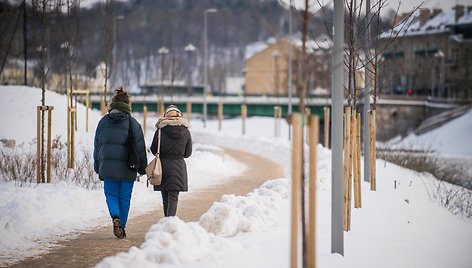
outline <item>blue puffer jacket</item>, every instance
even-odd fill
[[[108,179],[123,180],[136,180],[137,172],[130,169],[127,164],[128,156],[126,146],[129,124],[129,114],[121,112],[112,112],[103,117],[98,124],[95,135],[94,144],[94,170],[99,176],[100,180]],[[145,143],[141,126],[134,118],[131,118],[132,132],[135,138],[140,161],[140,167],[138,171],[141,175],[144,175],[147,162]]]

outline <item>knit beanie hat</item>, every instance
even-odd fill
[[[165,110],[164,115],[165,117],[169,115],[172,111],[175,111],[176,112],[178,117],[182,117],[183,115],[181,111],[174,105],[169,105]]]

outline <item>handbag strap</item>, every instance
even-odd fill
[[[160,155],[160,145],[161,141],[160,143],[161,139],[161,130],[162,129],[158,128],[158,137],[157,152],[156,157],[158,157],[159,159]]]

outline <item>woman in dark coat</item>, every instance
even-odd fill
[[[127,93],[122,87],[118,87],[115,91],[115,95],[112,99],[109,109],[109,113],[102,118],[98,124],[95,135],[94,144],[94,171],[99,174],[99,179],[104,181],[104,191],[110,215],[112,219],[114,235],[118,238],[126,238],[125,228],[128,217],[133,186],[137,173],[144,175],[147,162],[145,144],[142,130],[140,124],[131,115],[130,99]],[[130,168],[128,162],[128,154],[127,147],[128,135],[130,130],[134,138],[140,164],[136,171]]]
[[[162,168],[162,184],[154,187],[154,191],[161,191],[162,195],[163,207],[165,216],[175,216],[177,208],[179,191],[188,191],[188,181],[186,164],[183,158],[188,158],[192,152],[192,142],[190,133],[188,129],[188,123],[183,117],[181,112],[175,105],[169,105],[164,112],[164,117],[159,119],[156,125],[157,129],[154,136],[151,147],[151,151],[155,156],[157,152],[158,130],[161,129],[161,135],[160,156]]]

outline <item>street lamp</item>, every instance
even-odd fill
[[[217,9],[206,9],[204,13],[204,57],[203,61],[204,69],[204,97],[203,114],[203,118],[204,128],[206,128],[207,112],[207,92],[208,88],[207,73],[208,58],[207,45],[207,14],[217,12]]]
[[[160,55],[160,59],[161,79],[161,87],[163,86],[164,80],[164,58],[167,53],[168,55],[169,50],[165,47],[161,47],[158,51],[159,55]]]
[[[272,55],[274,58],[274,70],[275,68],[274,75],[274,81],[275,93],[277,96],[277,102],[279,98],[279,66],[278,62],[280,54],[281,53],[277,50],[274,50],[272,54]]]
[[[191,55],[196,49],[194,45],[190,43],[183,49],[187,52],[188,56],[187,70],[188,76],[187,80],[188,88],[188,93],[187,100],[186,111],[188,119],[189,123],[191,119],[191,109],[192,105],[190,99],[192,84],[191,80],[192,68],[192,60]]]
[[[165,47],[161,47],[158,52],[160,56],[161,63],[160,66],[161,64],[160,70],[161,68],[161,80],[159,92],[159,96],[158,111],[159,114],[163,114],[164,110],[164,102],[162,92],[163,94],[164,82],[164,59],[165,55],[169,53],[169,50]]]
[[[190,43],[186,47],[185,45],[184,51],[187,52],[188,56],[188,66],[187,64],[188,72],[188,76],[187,80],[188,86],[188,96],[190,96],[191,92],[191,75],[192,71],[191,66],[191,55],[196,49],[194,45]]]
[[[112,56],[112,60],[111,69],[113,77],[112,78],[114,84],[113,87],[114,89],[116,86],[117,75],[118,65],[118,39],[119,41],[118,34],[118,26],[119,22],[117,21],[125,19],[124,18],[124,16],[120,15],[113,17],[113,25],[112,23],[113,31],[113,41]]]

